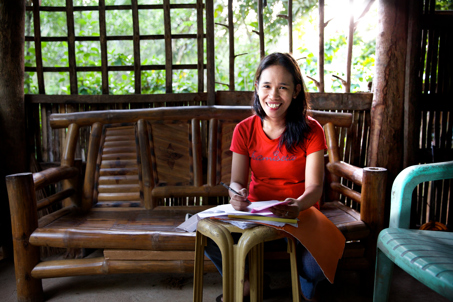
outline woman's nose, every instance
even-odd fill
[[[276,97],[280,94],[279,93],[278,89],[271,89],[270,92],[270,96],[272,97]]]

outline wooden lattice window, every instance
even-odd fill
[[[154,0],[125,0],[120,2],[113,0],[31,0],[27,3],[26,52],[26,79],[35,73],[37,85],[35,93],[44,94],[117,94],[109,81],[109,77],[116,76],[121,77],[125,85],[130,85],[127,92],[132,94],[153,93],[172,93],[180,81],[182,71],[197,83],[197,91],[185,92],[203,92],[205,88],[205,51],[206,39],[205,26],[206,22],[205,5],[202,0],[178,1],[163,0],[158,4],[153,4]],[[47,82],[60,82],[63,87],[69,86],[69,91],[50,92],[46,87],[50,87]],[[85,91],[84,78],[86,73],[90,73],[90,84],[98,83],[99,91]],[[147,79],[149,74],[158,74],[162,85],[156,89],[150,89],[149,85],[155,85],[155,78]],[[62,57],[48,57],[50,48],[58,48]],[[148,20],[162,20],[160,28],[150,27]],[[196,61],[189,61],[187,53],[196,54]],[[122,53],[115,53],[118,43],[122,43]],[[52,37],[44,28],[53,26]],[[42,24],[43,20],[52,20],[52,24]]]

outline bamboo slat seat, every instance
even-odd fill
[[[36,246],[50,246],[64,248],[91,248],[114,249],[125,249],[129,248],[162,251],[167,250],[193,251],[195,246],[195,234],[176,229],[184,220],[187,213],[195,214],[200,208],[182,210],[162,210],[146,211],[142,210],[126,211],[91,211],[87,213],[81,213],[75,209],[68,214],[45,226],[37,228],[30,237],[30,243]]]
[[[15,174],[7,176],[7,183],[15,248],[17,291],[19,301],[38,301],[42,295],[41,278],[80,275],[144,272],[193,272],[195,253],[195,233],[186,233],[175,228],[184,221],[187,213],[196,213],[226,200],[228,192],[220,183],[230,181],[232,153],[229,149],[234,128],[237,123],[252,114],[251,108],[243,106],[191,106],[187,107],[166,107],[146,109],[94,111],[60,114],[54,114],[49,118],[52,128],[67,128],[66,139],[62,147],[61,166],[36,173]],[[369,235],[366,230],[372,230],[374,221],[367,221],[343,204],[337,203],[325,203],[323,211],[340,229],[348,240],[361,240]],[[103,249],[103,257],[90,259],[77,259],[40,262],[39,246],[63,248],[80,248]],[[353,115],[347,113],[336,113],[311,110],[309,114],[323,125],[330,124],[336,127],[350,127]],[[82,181],[81,162],[74,158],[79,131],[82,127],[91,127],[84,177]],[[62,191],[38,203],[34,190],[62,182]],[[37,220],[37,210],[61,201],[65,207]],[[349,251],[344,255],[355,261],[366,254],[364,248],[353,242]],[[205,258],[204,269],[212,272],[216,267]],[[361,177],[362,173],[355,173],[354,179]],[[362,203],[362,208],[367,209],[367,201]]]
[[[360,214],[344,204],[338,201],[332,201],[324,204],[321,209],[321,212],[335,224],[343,234],[347,241],[356,240],[365,238],[370,234],[370,230],[366,223],[360,219]]]

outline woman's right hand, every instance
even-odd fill
[[[236,211],[246,211],[248,206],[250,205],[250,201],[247,200],[248,192],[249,191],[245,188],[243,188],[237,192],[241,194],[242,195],[233,194],[233,196],[231,196],[230,203]]]

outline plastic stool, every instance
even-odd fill
[[[243,302],[243,289],[246,257],[249,253],[250,270],[249,268],[250,288],[250,297],[252,302],[263,301],[263,265],[264,243],[265,242],[288,237],[288,253],[290,253],[293,301],[300,301],[299,283],[297,270],[296,253],[294,239],[289,235],[283,231],[267,226],[262,225],[249,229],[243,230],[230,224],[219,221],[208,219],[204,219],[199,222],[197,228],[195,253],[194,278],[194,286],[193,301],[202,301],[203,284],[204,248],[207,242],[207,238],[210,238],[218,245],[222,255],[223,285],[223,295],[224,301],[232,301]],[[231,233],[243,233],[235,246]]]

